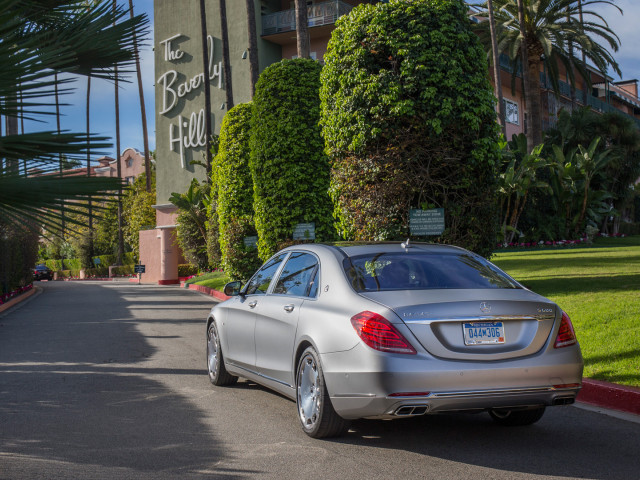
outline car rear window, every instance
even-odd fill
[[[452,253],[442,254],[412,253],[382,253],[349,257],[344,260],[343,267],[353,287],[357,291],[415,290],[426,289],[459,289],[522,288],[495,266],[478,256]]]

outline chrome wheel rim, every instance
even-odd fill
[[[307,429],[312,429],[318,421],[320,413],[322,393],[321,389],[318,369],[315,360],[312,355],[308,354],[303,357],[300,363],[297,378],[297,393],[298,407],[300,419],[303,425]]]
[[[211,377],[215,377],[217,370],[218,351],[217,342],[217,333],[213,324],[211,324],[208,330],[207,341],[208,370]]]

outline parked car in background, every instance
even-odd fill
[[[260,383],[296,401],[300,421],[306,434],[317,438],[344,434],[352,418],[389,419],[444,412],[488,412],[496,422],[506,425],[528,425],[540,420],[548,406],[572,404],[581,387],[583,366],[581,353],[569,316],[549,300],[525,288],[490,262],[468,250],[446,245],[412,244],[408,242],[389,244],[307,244],[288,247],[269,259],[243,287],[239,281],[225,285],[225,293],[233,297],[211,309],[206,325],[208,375],[214,385],[229,385],[241,377]]]
[[[45,264],[41,264],[36,266],[33,270],[33,274],[34,280],[53,280],[53,273]]]

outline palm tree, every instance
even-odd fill
[[[497,46],[497,39],[495,21],[493,10],[493,0],[487,0],[487,7],[489,19],[491,42],[491,51],[493,68],[495,91],[498,103],[498,119],[504,136],[506,139],[507,134],[506,132],[505,109],[503,98],[502,87],[500,73],[499,57],[500,53]]]
[[[210,139],[212,134],[211,115],[212,114],[211,107],[210,80],[209,73],[208,36],[207,30],[205,0],[200,0],[199,4],[200,8],[201,32],[201,39],[203,59],[204,85],[205,115],[205,124],[206,138]],[[211,173],[212,156],[209,148],[205,148],[206,167],[207,177],[209,177]]]
[[[133,33],[133,44],[137,78],[140,102],[140,106],[142,121],[143,139],[145,162],[145,172],[147,181],[146,188],[149,193],[151,190],[150,158],[146,113],[142,80],[138,45],[135,30]],[[129,0],[129,6],[130,18],[134,19],[133,0]]]
[[[3,67],[0,71],[0,97],[5,99],[0,108],[0,115],[17,118],[22,113],[28,118],[38,118],[50,103],[58,84],[67,86],[70,79],[55,80],[55,73],[69,73],[114,80],[113,65],[129,66],[133,59],[133,32],[145,33],[147,21],[146,16],[137,16],[132,20],[123,18],[126,12],[119,8],[114,15],[110,5],[103,1],[88,11],[82,0],[57,0],[54,8],[49,0],[31,0],[27,2],[0,0],[0,55]],[[0,171],[0,216],[6,222],[38,229],[43,227],[56,232],[60,231],[61,208],[65,200],[84,201],[95,195],[117,190],[118,179],[60,176],[60,174],[24,177],[10,170]],[[7,166],[21,159],[26,160],[30,168],[37,168],[43,173],[51,173],[59,170],[61,156],[78,159],[87,154],[88,143],[86,134],[54,131],[41,131],[19,135],[10,134],[0,138],[0,157],[5,158]],[[110,144],[105,137],[88,135],[92,148],[108,148]],[[21,88],[25,100],[22,106],[10,99],[17,98]],[[58,92],[64,95],[73,91],[67,87]]]
[[[248,31],[249,53],[250,77],[250,98],[252,99],[255,92],[255,86],[257,82],[259,73],[258,44],[257,46],[256,26],[255,9],[254,0],[246,0]]]
[[[115,79],[114,84],[115,117],[116,135],[116,161],[117,177],[122,179],[121,154],[120,131],[119,106],[119,89],[118,68],[117,64],[114,68]],[[118,190],[117,220],[118,226],[118,235],[117,248],[116,265],[122,265],[122,261],[124,253],[124,248],[122,208],[122,187],[120,186]],[[114,15],[117,10],[117,0],[113,0],[113,7]],[[143,112],[143,123],[146,118]],[[147,159],[145,151],[145,161]],[[130,10],[132,14],[132,7]]]
[[[222,46],[223,50],[222,55],[226,96],[226,110],[229,111],[234,105],[232,87],[231,69],[230,60],[229,47],[228,28],[226,10],[226,0],[219,0],[219,9],[221,26]]]
[[[575,85],[576,79],[572,66],[572,60],[568,50],[568,42],[581,49],[587,59],[602,72],[606,72],[609,65],[620,75],[619,66],[607,48],[599,42],[603,42],[615,52],[618,48],[619,39],[601,15],[594,11],[582,8],[598,4],[611,5],[621,11],[611,0],[583,0],[580,5],[574,0],[493,0],[495,11],[495,19],[498,26],[498,49],[508,54],[514,65],[515,73],[519,64],[523,65],[522,71],[525,82],[525,100],[529,114],[528,131],[529,149],[542,142],[542,122],[540,88],[540,73],[544,62],[554,92],[559,93],[559,65],[564,65],[569,75],[569,83]],[[587,82],[590,78],[584,63],[578,63],[575,69]],[[482,21],[477,27],[488,45],[489,36],[486,32],[487,28]],[[589,19],[581,23],[577,18],[581,13]],[[488,16],[488,12],[483,12],[478,15]]]
[[[309,48],[308,19],[307,10],[307,0],[295,0],[296,26],[297,50],[297,54],[299,58],[309,58],[310,55]]]

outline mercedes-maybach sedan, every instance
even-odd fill
[[[394,418],[455,411],[487,411],[496,422],[507,425],[528,425],[540,420],[547,406],[572,404],[581,386],[583,365],[580,349],[569,316],[553,302],[525,288],[494,265],[476,254],[453,246],[403,243],[391,244],[306,244],[285,248],[265,263],[243,287],[239,281],[224,286],[230,299],[213,307],[206,322],[208,377],[214,385],[229,385],[241,377],[260,383],[296,401],[299,418],[306,434],[318,438],[345,433],[352,418]]]

